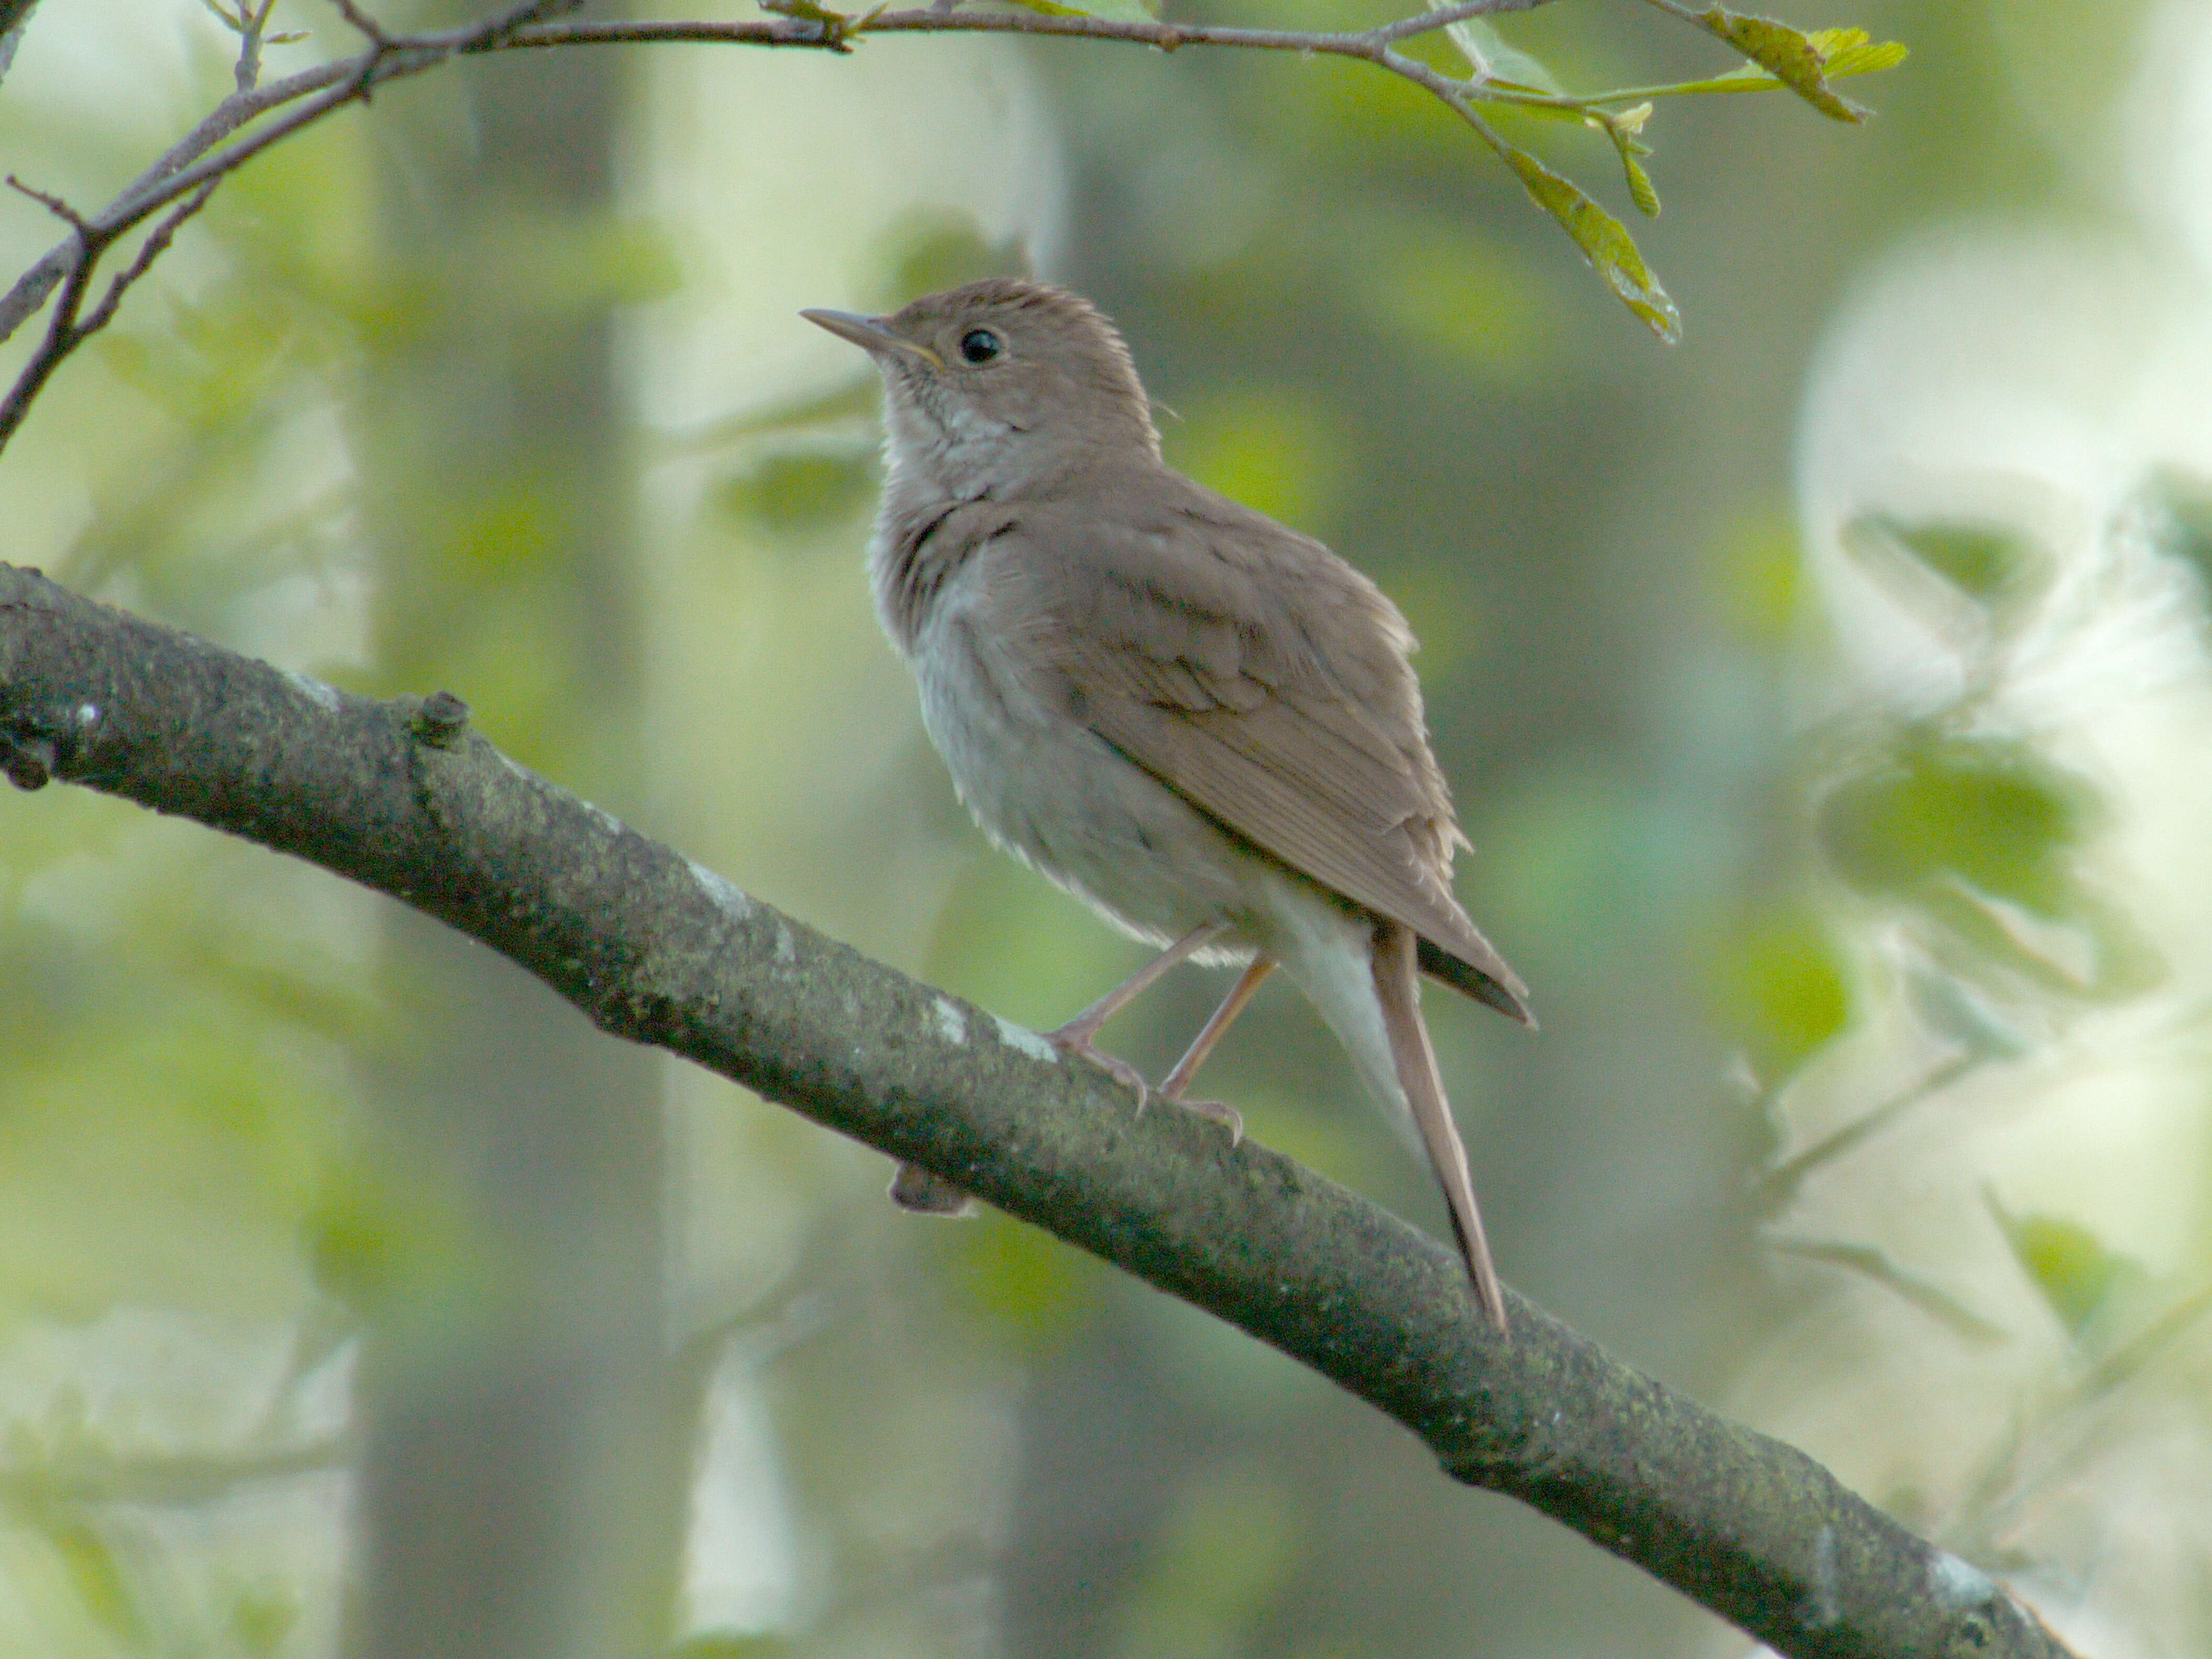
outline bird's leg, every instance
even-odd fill
[[[1091,1041],[1105,1023],[1178,964],[1226,931],[1223,924],[1209,923],[1194,927],[1166,948],[1161,954],[1062,1026],[1043,1035],[1060,1051],[1089,1059],[1118,1081],[1137,1091],[1140,1113],[1149,1097],[1150,1088],[1143,1076],[1130,1063],[1097,1050]]]
[[[1277,964],[1273,957],[1259,954],[1200,1031],[1159,1089],[1161,1097],[1223,1124],[1231,1133],[1232,1147],[1241,1143],[1243,1126],[1240,1114],[1221,1102],[1187,1100],[1184,1096],[1199,1069]]]

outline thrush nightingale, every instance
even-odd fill
[[[1052,1035],[1059,1048],[1091,1058],[1146,1097],[1143,1078],[1091,1044],[1105,1021],[1182,959],[1244,964],[1243,976],[1156,1092],[1242,1127],[1227,1108],[1184,1098],[1198,1066],[1276,964],[1297,982],[1384,1103],[1411,1119],[1442,1185],[1481,1309],[1503,1329],[1505,1317],[1468,1167],[1419,1005],[1423,971],[1531,1026],[1523,986],[1454,899],[1449,875],[1462,836],[1428,739],[1407,622],[1374,583],[1319,543],[1199,485],[1165,465],[1147,397],[1116,329],[1084,298],[1042,283],[993,279],[925,297],[886,317],[810,309],[804,317],[869,351],[884,384],[887,477],[868,562],[880,619],[918,678],[924,721],[963,799],[990,837],[1163,954]],[[965,1196],[937,1176],[908,1165],[892,1194],[914,1209],[957,1209]]]

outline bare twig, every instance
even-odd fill
[[[231,94],[151,166],[93,222],[103,224],[117,220],[142,194],[153,190],[252,119],[329,84],[332,77],[328,65],[272,82],[249,94]],[[37,309],[70,270],[76,244],[73,238],[53,249],[32,265],[0,301],[0,342],[3,342]]]
[[[27,185],[12,173],[6,176],[5,185],[41,204],[73,228],[72,254],[65,267],[66,274],[45,337],[0,404],[0,444],[19,426],[31,402],[60,362],[83,337],[76,324],[97,258],[112,238],[97,229],[60,198]]]
[[[178,229],[209,201],[219,180],[210,179],[183,201],[173,206],[144,240],[129,267],[112,280],[98,306],[78,325],[75,331],[78,341],[106,326],[112,319],[124,293],[148,272],[156,259],[166,252]],[[0,423],[0,442],[4,442],[12,428]]]
[[[64,358],[113,319],[125,294],[149,272],[171,244],[177,230],[204,206],[222,175],[211,175],[186,193],[164,200],[170,209],[149,234],[129,266],[112,281],[100,300],[88,314],[82,308],[99,260],[143,215],[118,220],[112,209],[101,221],[88,221],[59,197],[26,185],[11,174],[5,183],[44,205],[71,227],[73,237],[21,279],[9,299],[11,303],[60,255],[52,279],[64,282],[46,336],[0,404],[0,447],[4,447],[27,412],[29,405]],[[234,14],[208,0],[211,9],[241,40],[234,70],[235,93],[194,134],[233,131],[251,115],[239,112],[227,127],[216,128],[218,118],[234,104],[252,104],[258,78],[266,26],[277,0],[240,0]],[[147,177],[159,174],[178,153],[173,146]],[[1,340],[12,330],[13,323],[0,331]],[[34,298],[22,314],[35,307]]]
[[[333,0],[334,4],[344,20],[365,38],[372,47],[383,48],[387,46],[390,38],[380,22],[362,11],[354,0]]]

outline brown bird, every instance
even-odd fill
[[[993,279],[922,298],[887,317],[811,309],[803,316],[869,351],[884,382],[887,477],[868,564],[882,623],[917,675],[925,723],[963,799],[988,836],[1163,955],[1050,1036],[1146,1094],[1134,1069],[1092,1047],[1104,1022],[1181,960],[1246,964],[1242,977],[1157,1092],[1242,1128],[1232,1111],[1184,1097],[1199,1066],[1274,966],[1284,966],[1338,1036],[1376,1095],[1414,1125],[1443,1188],[1480,1306],[1502,1331],[1506,1320],[1468,1166],[1419,1006],[1422,971],[1532,1027],[1522,985],[1453,897],[1451,862],[1465,842],[1429,743],[1406,621],[1373,582],[1322,545],[1189,480],[1164,465],[1149,401],[1118,331],[1085,299],[1041,283]],[[908,1166],[892,1194],[912,1208],[956,1209],[965,1199],[949,1182]]]

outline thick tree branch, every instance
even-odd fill
[[[1454,1252],[1309,1170],[1183,1113],[1134,1114],[1132,1097],[1088,1067],[1062,1063],[1038,1037],[829,940],[517,765],[466,730],[466,710],[447,696],[386,704],[349,695],[80,599],[28,571],[0,564],[0,767],[20,785],[74,781],[292,854],[420,908],[536,972],[607,1032],[678,1053],[892,1156],[913,1161],[1244,1329],[1332,1378],[1415,1431],[1455,1478],[1521,1498],[1662,1579],[1787,1655],[1827,1659],[1966,1655],[1992,1659],[2062,1659],[2068,1650],[1992,1579],[1891,1522],[1799,1452],[1717,1417],[1621,1364],[1516,1297],[1510,1345],[1477,1314]]]

